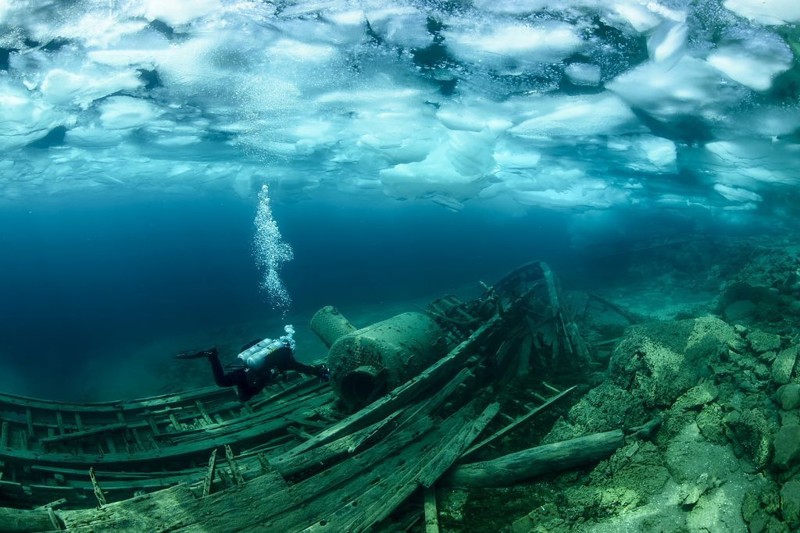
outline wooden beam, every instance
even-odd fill
[[[549,399],[543,404],[533,409],[485,439],[477,443],[464,452],[461,457],[461,462],[471,456],[474,452],[495,441],[504,435],[513,430],[547,408],[554,403],[564,397],[575,389],[576,385],[554,396]]]
[[[231,448],[227,443],[224,447],[227,461],[228,462],[232,477],[237,485],[241,485],[244,484],[244,479],[242,475]]]
[[[439,533],[437,502],[436,501],[436,492],[435,487],[431,486],[424,490],[424,505],[425,527],[425,533]]]
[[[0,531],[11,533],[38,531],[52,531],[54,528],[48,511],[44,509],[40,510],[28,510],[5,508],[0,507]]]
[[[93,487],[94,493],[98,502],[100,508],[106,505],[106,501],[105,496],[96,479],[93,467],[90,467],[89,472],[90,479]]]
[[[208,466],[206,474],[203,484],[202,497],[206,497],[210,495],[214,476],[215,476],[217,448],[213,449],[209,458]]]
[[[438,361],[421,373],[374,402],[329,428],[320,432],[312,438],[289,451],[286,455],[299,455],[313,448],[334,440],[339,437],[367,426],[383,418],[414,399],[419,394],[433,381],[438,382],[438,380],[450,374],[472,355],[475,348],[485,341],[502,321],[500,317],[496,316],[478,329],[466,340],[453,349],[449,354]]]
[[[551,444],[543,445],[507,455],[496,459],[456,466],[443,481],[452,487],[493,487],[508,486],[539,475],[552,473],[600,461],[614,453],[624,442],[624,431],[614,430]]]

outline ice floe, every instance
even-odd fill
[[[727,0],[715,9],[703,3],[632,0],[476,1],[457,5],[433,1],[328,0],[278,4],[231,0],[204,0],[188,4],[176,2],[46,3],[22,0],[0,4],[0,149],[9,165],[0,166],[0,198],[120,186],[192,191],[225,187],[252,196],[264,180],[282,182],[281,194],[305,196],[334,188],[351,194],[383,192],[394,198],[423,198],[457,211],[474,199],[560,209],[602,209],[617,206],[758,210],[800,179],[795,168],[800,149],[800,103],[797,94],[799,4],[788,0]]]

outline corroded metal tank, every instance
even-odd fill
[[[420,372],[447,353],[447,345],[442,330],[430,316],[417,312],[407,312],[357,330],[351,330],[352,326],[335,308],[329,306],[317,312],[312,319],[311,327],[324,343],[330,346],[327,363],[331,373],[331,384],[336,394],[350,407],[359,407],[369,403]]]

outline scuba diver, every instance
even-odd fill
[[[291,324],[284,327],[285,334],[277,339],[268,338],[253,341],[245,345],[237,356],[238,361],[232,365],[230,372],[225,372],[219,358],[217,347],[197,352],[185,352],[175,355],[179,359],[190,359],[207,358],[210,363],[215,382],[220,387],[236,387],[240,401],[245,402],[259,392],[269,383],[288,370],[294,370],[304,374],[317,376],[323,380],[329,380],[329,371],[326,365],[308,365],[298,362],[294,357],[295,341],[293,337],[295,330]]]

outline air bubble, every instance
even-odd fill
[[[272,213],[268,187],[265,183],[260,190],[258,206],[254,222],[256,229],[254,240],[254,254],[257,265],[262,273],[260,289],[265,292],[272,307],[285,315],[291,304],[291,297],[280,276],[280,272],[283,263],[293,260],[293,251],[290,245],[284,242],[277,224]]]

